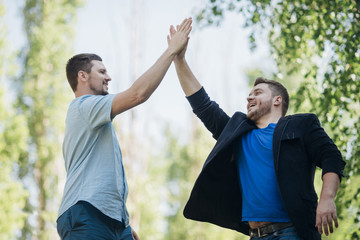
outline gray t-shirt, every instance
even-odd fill
[[[68,209],[80,200],[87,201],[106,215],[123,223],[127,226],[129,223],[129,216],[126,207],[126,201],[128,192],[128,188],[122,160],[122,154],[112,123],[111,112],[111,108],[114,95],[84,95],[73,100],[69,106],[66,119],[66,126],[63,147],[63,153],[67,175],[62,202],[59,211],[59,217]]]

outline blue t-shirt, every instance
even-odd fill
[[[285,222],[290,222],[290,218],[285,210],[279,191],[275,172],[272,147],[273,141],[273,135],[276,124],[272,123],[265,128],[261,129],[255,129],[242,136],[238,146],[238,168],[241,185],[242,198],[243,202],[242,209],[242,217],[243,221]]]
[[[111,113],[111,109],[114,95],[84,95],[73,100],[69,106],[66,119],[66,126],[63,147],[63,153],[67,175],[62,202],[59,211],[59,216],[80,200],[87,201],[106,215],[112,218],[122,222],[127,226],[129,222],[129,216],[125,205],[128,192],[128,188],[122,160],[122,153],[112,124]]]

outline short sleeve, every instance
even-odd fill
[[[110,95],[87,95],[82,98],[79,105],[79,111],[81,115],[85,122],[92,128],[96,128],[104,125],[112,120],[111,115],[112,101],[113,103],[114,95],[112,94]]]

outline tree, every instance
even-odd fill
[[[198,14],[197,19],[200,24],[204,26],[214,24],[220,25],[227,11],[235,11],[244,16],[246,20],[245,27],[251,28],[251,33],[249,37],[252,47],[256,48],[256,39],[267,37],[271,47],[271,52],[278,67],[278,72],[283,74],[285,82],[293,76],[303,76],[299,86],[293,95],[294,111],[310,111],[318,114],[319,118],[343,154],[347,162],[345,173],[346,178],[342,181],[337,200],[337,208],[340,216],[348,227],[346,233],[339,238],[360,239],[359,223],[360,213],[357,199],[360,193],[359,182],[360,167],[359,163],[360,149],[360,135],[357,130],[360,126],[360,114],[358,110],[360,106],[360,23],[360,2],[354,0],[340,1],[336,0],[322,1],[298,0],[275,1],[267,0],[260,1],[250,0],[246,1],[234,0],[209,0],[205,8]],[[353,217],[349,218],[349,212]]]
[[[28,133],[26,127],[24,127],[25,119],[21,115],[17,116],[11,104],[6,104],[10,98],[5,93],[4,87],[10,83],[7,80],[13,76],[13,66],[11,63],[15,56],[7,50],[8,44],[6,41],[6,27],[0,24],[0,49],[2,54],[0,56],[0,193],[0,205],[3,209],[0,213],[0,239],[15,239],[17,231],[22,228],[24,219],[26,218],[26,214],[22,212],[28,193],[23,186],[16,173],[23,159],[26,155],[26,137]],[[0,15],[1,23],[3,23],[2,19],[5,12],[4,2],[0,0]]]
[[[29,46],[23,51],[23,73],[17,82],[19,87],[17,104],[18,110],[26,117],[29,134],[29,155],[22,176],[32,180],[36,187],[36,191],[31,191],[36,204],[32,204],[28,200],[26,209],[30,215],[36,213],[37,221],[35,226],[30,225],[28,220],[23,230],[23,239],[29,238],[32,234],[31,228],[35,227],[39,239],[51,239],[55,232],[55,222],[57,214],[59,197],[58,184],[58,173],[57,160],[61,162],[61,137],[63,132],[66,112],[66,104],[70,99],[69,87],[65,79],[65,64],[72,51],[71,41],[73,34],[72,29],[76,8],[80,5],[81,0],[59,0],[53,1],[27,0],[23,10],[25,30]]]

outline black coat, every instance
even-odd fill
[[[341,177],[345,164],[337,147],[321,127],[318,118],[313,114],[298,114],[290,116],[282,117],[275,128],[273,138],[273,150],[274,164],[280,193],[286,210],[299,235],[305,239],[321,239],[320,235],[315,227],[316,216],[317,198],[313,183],[316,165],[322,169],[323,175],[328,172],[335,172]],[[238,173],[233,151],[233,145],[243,134],[256,128],[255,124],[243,113],[237,112],[230,118],[215,102],[210,99],[203,88],[188,98],[194,112],[213,135],[217,142],[206,160],[202,170],[197,179],[184,210],[184,217],[195,220],[209,222],[226,228],[233,229],[248,235],[249,231],[249,226],[242,221],[242,198],[240,190]]]

